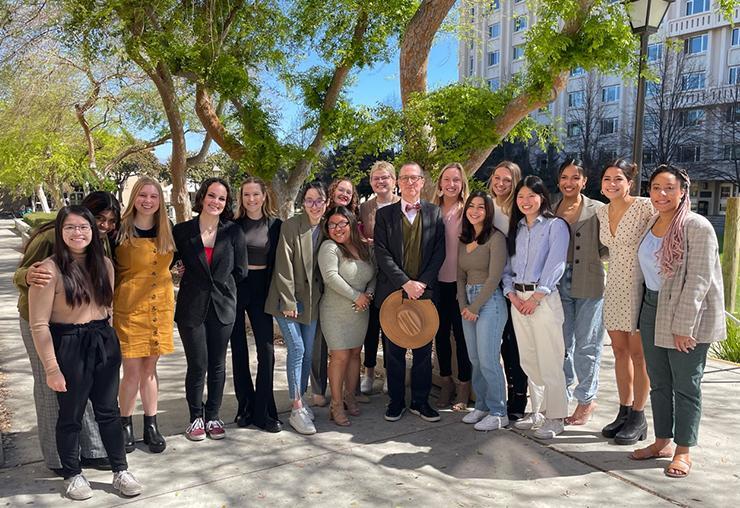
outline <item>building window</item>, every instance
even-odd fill
[[[734,46],[740,46],[740,28],[733,28],[731,34],[731,45]]]
[[[726,110],[726,116],[725,121],[729,123],[733,123],[740,120],[740,105],[729,105]]]
[[[691,109],[689,110],[681,111],[679,116],[681,125],[684,126],[699,126],[704,124],[705,118],[705,111],[702,109]]]
[[[567,124],[567,136],[571,138],[576,137],[581,135],[581,126],[579,122],[572,122]]]
[[[489,39],[491,39],[496,38],[500,36],[501,28],[500,22],[496,22],[488,27],[488,35]]]
[[[684,45],[684,49],[685,53],[691,55],[706,52],[708,44],[708,34],[705,34],[693,37],[685,39]]]
[[[500,60],[500,52],[497,50],[488,53],[488,66],[491,66],[498,65]]]
[[[528,18],[525,15],[514,18],[513,23],[513,31],[514,33],[522,31],[527,29],[528,25]]]
[[[646,91],[647,95],[651,97],[654,97],[660,94],[661,89],[661,85],[659,83],[651,82],[647,82]]]
[[[705,87],[705,72],[694,72],[682,75],[681,89],[684,91],[702,89]]]
[[[655,152],[651,150],[648,150],[643,153],[643,164],[646,165],[650,164],[654,164],[656,159],[655,154]]]
[[[581,67],[576,67],[570,71],[570,76],[572,77],[576,77],[584,75],[585,73],[584,69]]]
[[[612,161],[614,161],[618,158],[616,150],[600,150],[600,156],[601,160]]]
[[[683,145],[679,147],[678,159],[679,157],[679,162],[699,162],[701,159],[701,151],[699,145]]]
[[[492,0],[490,3],[490,10],[493,11],[494,11],[500,8],[500,0]]]
[[[516,61],[522,59],[524,56],[524,45],[516,45],[518,46],[513,46],[512,56],[512,60]]]
[[[469,59],[469,76],[472,76],[474,71],[474,58],[472,55]]]
[[[615,102],[619,101],[620,97],[620,85],[613,85],[611,86],[607,86],[602,88],[602,102],[608,103],[609,102]]]
[[[740,84],[740,66],[734,66],[729,68],[729,79],[728,83],[732,85],[733,84]]]
[[[724,151],[723,160],[740,160],[740,144],[725,144],[724,147]]]
[[[487,84],[490,90],[492,91],[496,91],[500,89],[500,79],[498,78],[492,78],[487,80]]]
[[[568,93],[568,107],[577,108],[583,107],[585,100],[585,96],[584,91],[580,90],[581,91],[576,91]]]
[[[700,13],[708,11],[710,8],[710,0],[687,0],[686,3],[685,15],[691,15]]]
[[[662,58],[663,50],[663,43],[656,43],[648,45],[647,60],[649,62],[654,62],[659,60]]]
[[[617,132],[618,128],[618,118],[610,118],[602,119],[600,123],[600,131],[602,135],[613,134]]]

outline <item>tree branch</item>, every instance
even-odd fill
[[[109,161],[104,167],[102,171],[103,175],[107,174],[110,170],[129,156],[139,152],[145,151],[161,145],[167,142],[172,137],[169,133],[157,139],[137,145],[130,146],[120,152]]]

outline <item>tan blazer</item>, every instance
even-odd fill
[[[359,219],[361,223],[361,232],[364,238],[372,239],[374,234],[375,220],[376,214],[378,209],[377,204],[377,197],[373,195],[373,197],[361,204],[359,212]],[[400,196],[393,194],[391,204],[400,201]]]
[[[294,311],[301,307],[296,321],[307,325],[318,318],[318,305],[322,290],[322,279],[317,264],[317,257],[314,252],[311,228],[309,221],[305,214],[300,214],[287,220],[282,224],[279,241],[277,247],[275,264],[264,312],[282,318],[284,310]],[[323,238],[323,233],[320,232],[316,252]],[[317,227],[322,228],[323,220]]]
[[[578,221],[570,227],[571,236],[570,241],[573,251],[571,296],[575,298],[602,298],[604,292],[606,275],[602,260],[608,253],[608,249],[599,241],[599,222],[595,212],[605,204],[583,196],[583,204]],[[559,199],[553,204],[553,211],[557,210],[561,200]]]
[[[726,336],[726,320],[724,314],[723,282],[716,234],[710,222],[705,217],[689,211],[684,224],[684,245],[682,262],[671,279],[664,279],[659,293],[655,326],[655,345],[659,347],[675,349],[673,335],[691,336],[699,343],[708,343],[724,340]],[[644,276],[638,268],[635,272],[635,286],[642,296]],[[657,215],[650,220],[643,238],[652,227],[657,219]],[[639,310],[633,316],[634,329],[638,328]]]

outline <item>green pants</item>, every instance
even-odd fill
[[[651,387],[650,395],[653,415],[655,438],[664,439],[673,438],[676,445],[689,447],[697,444],[699,424],[701,415],[701,380],[703,376],[709,344],[697,344],[694,350],[686,353],[673,349],[654,346],[656,312],[659,293],[646,289],[641,309],[639,322],[646,365]]]

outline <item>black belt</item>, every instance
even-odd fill
[[[538,285],[536,284],[526,284],[514,283],[514,289],[521,292],[534,291],[537,289]]]

